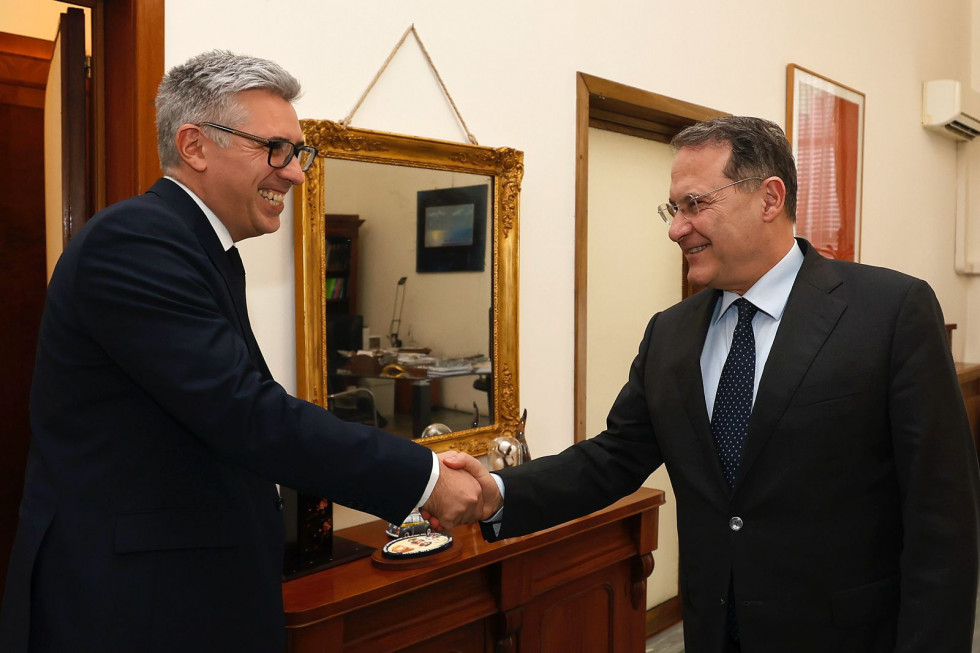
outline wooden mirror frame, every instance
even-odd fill
[[[326,202],[323,186],[325,158],[433,169],[492,176],[493,180],[492,254],[492,281],[493,423],[487,426],[416,440],[437,452],[453,449],[476,456],[486,454],[489,440],[500,435],[515,435],[520,425],[518,392],[518,207],[523,168],[523,153],[510,148],[494,148],[346,127],[330,120],[300,120],[306,143],[316,147],[320,154],[308,172],[305,183],[294,191],[294,251],[296,306],[297,396],[327,408],[326,307],[324,281],[326,276],[325,229]]]

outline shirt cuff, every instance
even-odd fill
[[[504,507],[502,504],[500,509],[492,516],[483,522],[492,525],[494,529],[495,535],[499,535]],[[491,476],[497,485],[503,502],[505,495],[505,487],[502,479],[498,474],[490,473]]]
[[[433,452],[431,452],[432,460],[432,466],[430,474],[430,478],[421,498],[417,504],[417,508],[420,508],[425,505],[433,491],[440,475],[440,464],[437,455]]]

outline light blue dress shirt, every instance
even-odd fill
[[[742,296],[759,309],[752,322],[756,348],[756,363],[753,392],[753,402],[758,390],[760,380],[793,285],[803,262],[803,254],[795,240],[791,250]],[[716,305],[702,351],[700,361],[706,406],[709,418],[712,414],[718,384],[731,344],[738,317],[737,310],[728,310],[740,295],[725,290]]]

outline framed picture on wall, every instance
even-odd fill
[[[489,190],[487,184],[463,187],[420,191],[417,194],[417,272],[485,271],[485,263],[487,204]]]
[[[860,251],[865,94],[793,64],[787,67],[787,135],[792,145],[798,173],[796,234],[808,240],[823,255],[837,259],[859,261]]]

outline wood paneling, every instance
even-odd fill
[[[0,411],[4,426],[0,433],[0,588],[5,574],[23,483],[26,455],[29,440],[28,413],[30,380],[45,289],[43,133],[42,125],[44,90],[54,42],[0,32],[0,74],[0,173],[0,298],[4,302],[3,341]],[[92,8],[94,63],[91,138],[93,145],[92,167],[95,176],[94,211],[105,206],[107,196],[117,200],[140,192],[159,176],[153,100],[163,72],[164,30],[164,0],[71,0],[73,4]],[[110,141],[114,156],[107,167],[106,143]]]
[[[104,141],[105,145],[105,203],[109,204],[143,192],[161,175],[157,153],[154,100],[164,69],[164,0],[102,0],[103,26],[96,30],[96,40],[103,43],[104,56],[100,58],[105,101]]]
[[[460,553],[418,568],[393,570],[378,568],[366,557],[282,585],[290,652],[323,651],[499,651],[546,652],[564,650],[626,652],[644,651],[646,614],[644,602],[646,578],[652,568],[650,552],[657,547],[657,519],[664,492],[644,488],[603,511],[533,535],[490,544],[484,541],[475,526],[458,527],[452,533]],[[337,535],[377,548],[387,542],[382,521],[340,530]]]
[[[0,299],[3,303],[3,317],[0,321],[0,340],[2,344],[0,384],[0,516],[0,588],[5,578],[22,492],[30,433],[28,408],[36,342],[46,289],[43,134],[43,108],[13,104],[0,97],[0,200]]]
[[[956,367],[961,391],[963,395],[975,445],[980,451],[980,364],[968,363],[957,363]]]

